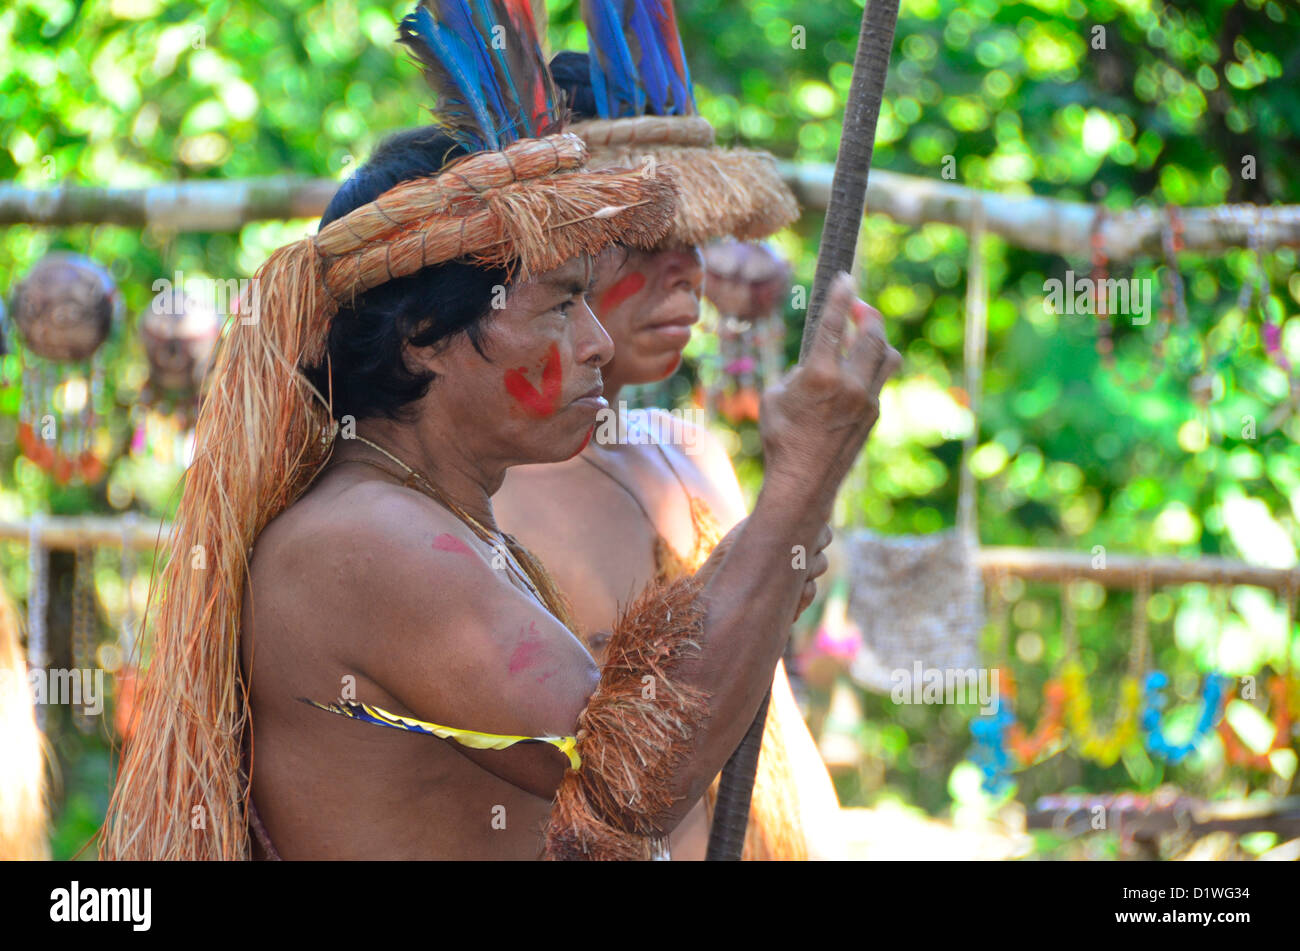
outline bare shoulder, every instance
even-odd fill
[[[674,464],[693,469],[713,490],[716,498],[725,508],[726,521],[732,524],[744,517],[746,506],[729,453],[719,437],[707,426],[705,414],[700,410],[667,410],[656,408],[644,411],[652,432],[658,435],[658,442],[672,458]]]
[[[307,495],[265,530],[254,554],[252,593],[257,600],[256,636],[271,643],[258,647],[258,663],[269,676],[268,684],[285,695],[330,699],[344,676],[354,677],[357,700],[433,723],[496,734],[532,736],[569,735],[599,676],[593,661],[579,641],[514,578],[509,551],[484,542],[453,514],[419,493],[377,480],[337,481]],[[519,759],[496,753],[470,756],[484,768],[531,792],[553,790],[561,770],[551,758],[517,769]]]

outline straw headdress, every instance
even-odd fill
[[[690,75],[677,27],[672,0],[583,0],[583,14],[589,36],[591,80],[598,118],[575,123],[569,128],[583,138],[591,151],[591,168],[640,166],[648,160],[676,170],[679,200],[669,239],[675,243],[696,245],[727,236],[744,241],[761,239],[794,222],[799,216],[797,201],[780,176],[774,159],[768,152],[716,146],[713,126],[696,112]]]
[[[587,149],[577,136],[559,132],[556,96],[540,53],[528,0],[425,0],[402,24],[402,41],[415,53],[439,97],[435,112],[446,132],[470,152],[435,175],[402,183],[311,236],[279,249],[265,262],[218,345],[211,385],[197,420],[194,453],[174,525],[155,610],[152,657],[141,692],[133,738],[125,751],[101,842],[101,855],[113,859],[248,859],[248,778],[241,765],[247,699],[239,665],[239,622],[250,547],[267,523],[301,496],[329,456],[334,428],[329,402],[298,370],[322,361],[333,314],[366,290],[423,268],[458,259],[507,269],[520,279],[615,243],[651,248],[667,234],[675,200],[670,177],[644,169],[585,170]],[[487,42],[505,32],[505,44]]]

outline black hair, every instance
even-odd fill
[[[557,87],[565,93],[567,105],[571,112],[570,117],[571,121],[580,121],[597,118],[597,109],[591,79],[589,54],[570,51],[563,51],[555,55],[550,64],[550,70]]]
[[[323,395],[330,396],[330,368],[334,416],[404,418],[406,405],[424,396],[435,376],[431,371],[412,371],[403,358],[404,346],[444,345],[460,333],[466,333],[475,348],[483,357],[484,324],[495,288],[508,285],[505,268],[480,267],[453,260],[387,282],[358,296],[349,306],[341,308],[332,321],[327,342],[328,359],[302,372]],[[321,227],[370,202],[402,182],[432,175],[467,152],[434,125],[398,132],[383,141],[363,166],[337,191],[321,219]]]

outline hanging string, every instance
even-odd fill
[[[971,429],[963,441],[960,469],[957,521],[960,536],[970,547],[977,547],[979,543],[976,509],[976,483],[970,460],[978,445],[980,408],[982,393],[982,377],[985,358],[987,333],[987,281],[984,256],[984,212],[982,202],[978,200],[973,204],[967,270],[966,316],[964,351],[964,382],[969,409],[973,419]]]
[[[1073,657],[1077,648],[1077,639],[1076,618],[1072,595],[1073,579],[1067,579],[1061,586],[1061,610],[1062,656],[1064,660]]]
[[[43,677],[47,662],[46,641],[46,614],[49,590],[49,553],[41,544],[44,515],[38,512],[33,515],[29,525],[28,550],[28,570],[29,584],[27,621],[28,637],[28,664],[30,669],[40,670]],[[45,708],[43,704],[36,704],[36,716],[38,728],[43,729],[45,721]]]
[[[994,635],[993,654],[996,666],[1006,668],[1008,664],[1009,621],[1010,607],[1006,589],[1009,577],[1006,571],[1000,570],[994,574],[992,587],[993,591],[993,609],[991,613],[994,626]]]
[[[1134,596],[1133,613],[1133,634],[1130,658],[1130,677],[1139,678],[1146,666],[1148,631],[1148,608],[1151,591],[1151,576],[1149,568],[1143,568],[1139,573]]]
[[[124,608],[119,638],[122,665],[129,665],[133,663],[133,653],[136,642],[136,619],[133,595],[133,584],[136,565],[132,543],[138,520],[138,514],[133,511],[125,514],[121,522],[122,537],[120,575],[124,593]]]
[[[72,665],[75,675],[84,678],[96,665],[95,651],[97,638],[95,613],[94,546],[83,544],[77,547],[75,554],[73,596],[72,641],[71,645]],[[92,723],[86,711],[86,698],[83,694],[82,702],[74,711],[74,722],[79,729],[86,733],[91,729]]]

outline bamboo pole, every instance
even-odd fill
[[[36,189],[0,184],[0,226],[23,224],[49,226],[112,224],[181,232],[234,232],[249,222],[320,217],[339,184],[330,179],[275,179],[182,182],[138,188],[108,188],[77,186]],[[1091,256],[1090,233],[1099,205],[1035,196],[1016,196],[971,188],[951,182],[873,169],[868,176],[867,203],[873,213],[883,214],[901,224],[947,223],[970,231],[977,205],[983,206],[986,231],[1017,247],[1065,256]],[[1300,246],[1300,205],[1233,205],[1180,209],[1185,251],[1212,254],[1250,246],[1249,231],[1258,216],[1261,250]],[[1111,261],[1162,256],[1162,229],[1168,217],[1162,207],[1108,210],[1100,232],[1105,254]],[[833,171],[831,164],[781,165],[782,174],[806,210],[825,210],[829,200]]]

